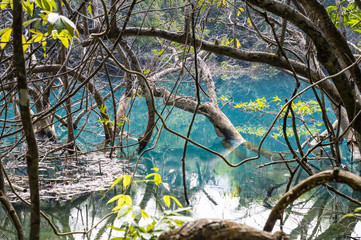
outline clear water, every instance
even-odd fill
[[[195,218],[219,218],[230,219],[262,229],[271,210],[280,195],[284,193],[289,175],[287,168],[283,165],[275,165],[262,168],[256,167],[270,161],[263,158],[247,163],[237,168],[230,168],[220,158],[191,144],[187,147],[186,170],[188,194],[193,210],[191,216]],[[283,230],[291,235],[291,239],[333,239],[344,234],[356,237],[361,237],[361,224],[353,219],[341,220],[342,216],[353,208],[340,197],[330,196],[321,188],[317,188],[301,197],[286,214],[288,219],[284,222]],[[69,202],[62,203],[54,202],[44,204],[44,211],[50,215],[60,231],[74,231],[87,229],[111,211],[112,206],[104,204],[116,193],[112,191],[105,193],[94,193],[76,198]],[[184,203],[181,164],[181,157],[183,152],[184,140],[163,130],[155,148],[144,154],[140,161],[139,175],[147,175],[151,165],[159,168],[164,181],[170,185],[172,194]],[[279,75],[271,78],[261,78],[243,77],[239,79],[220,80],[215,83],[218,87],[217,93],[233,99],[235,103],[244,102],[264,97],[270,101],[277,95],[281,99],[290,98],[295,84],[293,79],[284,75]],[[191,136],[192,139],[209,148],[221,152],[226,151],[221,139],[217,137],[212,126],[204,116],[197,116]],[[85,132],[78,138],[78,145],[84,150],[95,148],[100,145],[104,137],[96,114],[92,113],[86,123]],[[269,126],[275,115],[267,115],[261,118],[256,115],[238,111],[233,108],[226,106],[222,109],[235,126],[249,125],[256,126]],[[130,118],[130,124],[125,127],[125,131],[129,132],[131,136],[137,138],[143,133],[147,117],[144,99],[136,98]],[[192,114],[175,109],[167,120],[167,125],[172,129],[186,135]],[[247,157],[254,156],[255,153],[241,146],[226,156],[230,162],[235,163]],[[288,149],[277,140],[269,137],[263,146],[264,149],[275,151],[284,151]],[[100,236],[104,229],[109,234],[109,229],[103,223],[90,234],[85,239],[108,239],[108,234]],[[11,226],[9,218],[0,219],[0,229],[8,236],[16,236]],[[62,239],[53,234],[50,228],[44,223],[42,230],[42,239]],[[356,172],[360,169],[355,163],[350,164],[348,154],[343,145],[343,163]],[[29,223],[29,213],[25,207],[17,206],[27,230]],[[350,226],[350,230],[340,231],[331,231],[330,225],[337,223]],[[134,198],[136,202],[140,202],[144,186],[133,189]],[[243,134],[248,141],[258,144],[262,137],[249,134]],[[66,129],[60,126],[56,128],[62,141],[66,141]],[[134,164],[134,147],[124,150]],[[350,188],[340,185],[334,185],[343,192],[353,195]],[[312,92],[308,91],[300,99],[304,101],[314,98]],[[327,162],[314,162],[314,164],[325,169],[329,167]],[[307,176],[302,171],[297,177],[297,182]],[[147,206],[147,211],[151,211],[155,204],[150,201]],[[84,239],[82,235],[76,235],[68,239]],[[316,113],[313,117],[320,120],[320,115]],[[193,91],[189,86],[182,91]],[[315,237],[326,231],[322,238]],[[157,100],[157,105],[162,108],[161,102]],[[111,102],[107,101],[110,111]],[[154,138],[149,147],[155,143]],[[85,123],[85,119],[80,124]]]

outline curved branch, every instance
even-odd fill
[[[268,218],[263,230],[266,231],[271,232],[277,220],[280,219],[285,209],[293,202],[304,193],[312,189],[317,186],[322,185],[329,182],[334,182],[343,183],[349,185],[353,189],[357,191],[361,192],[361,177],[355,174],[336,168],[333,170],[324,171],[309,177],[298,184],[282,196],[273,208]]]
[[[246,0],[250,3],[261,8],[288,20],[305,32],[312,40],[317,50],[317,58],[327,70],[330,75],[335,74],[343,69],[340,59],[337,58],[337,51],[334,51],[335,47],[330,42],[324,32],[304,15],[291,7],[274,0]],[[333,78],[333,81],[342,98],[343,104],[347,111],[349,118],[352,119],[356,109],[360,109],[361,102],[360,97],[355,91],[355,86],[347,77],[345,73]],[[357,130],[361,132],[361,127]]]
[[[32,73],[43,73],[45,72],[58,73],[61,68],[64,66],[60,65],[55,64],[57,65],[48,65],[36,66],[36,67],[32,69]],[[93,84],[87,81],[86,86],[88,89],[93,95],[99,109],[102,107],[100,106],[105,106],[104,101],[101,95]],[[68,67],[63,68],[63,73],[68,74],[73,77],[77,79],[77,80],[82,83],[84,82],[88,79],[72,69]],[[106,140],[110,140],[111,138],[111,130],[109,125],[103,124],[104,132],[105,132]],[[106,111],[99,111],[103,119],[108,119],[109,121],[109,115],[106,109],[104,110]]]

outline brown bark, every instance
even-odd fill
[[[14,57],[15,71],[17,79],[17,85],[19,94],[20,110],[22,123],[28,148],[25,158],[26,158],[30,189],[31,208],[30,223],[30,232],[29,239],[34,240],[39,239],[40,235],[40,204],[39,191],[38,168],[39,155],[38,154],[38,148],[30,113],[29,102],[29,95],[27,87],[26,71],[22,43],[22,25],[23,21],[22,2],[19,0],[14,0],[13,5],[13,31],[14,53]]]
[[[94,95],[95,102],[96,102],[99,109],[103,106],[105,106],[104,101],[101,95],[93,84],[89,82],[87,82],[86,86],[90,92]],[[38,66],[32,69],[32,73],[49,72],[56,73],[63,67],[60,65],[45,65],[41,66]],[[64,70],[64,72],[77,79],[77,81],[83,83],[88,80],[85,76],[82,75],[70,68],[66,67]],[[104,131],[105,133],[105,137],[106,141],[112,140],[111,139],[111,130],[110,125],[103,124]],[[104,110],[106,111],[100,113],[102,119],[106,119],[109,120],[109,115],[106,109]]]
[[[65,107],[67,119],[67,136],[68,150],[69,154],[73,154],[74,152],[75,146],[75,142],[74,129],[72,117],[71,103],[71,99],[67,97]],[[61,67],[60,72],[64,72],[66,69],[66,49],[64,45],[61,45],[60,53],[58,57],[60,64],[62,64],[62,69]],[[65,95],[66,96],[70,89],[68,76],[66,73],[61,75],[61,77],[63,84]],[[64,14],[63,11],[62,7],[61,0],[57,0],[56,2],[59,13],[62,15]]]
[[[196,44],[200,49],[208,52],[226,56],[236,59],[252,62],[259,62],[291,71],[293,67],[296,73],[307,78],[311,78],[315,81],[320,78],[317,72],[309,69],[307,65],[295,60],[289,59],[289,63],[283,58],[275,54],[271,53],[255,51],[247,51],[240,49],[234,49],[233,47],[222,45],[215,45],[213,42],[197,39]],[[125,29],[123,33],[124,36],[139,36],[160,37],[178,43],[185,44],[186,38],[183,33],[172,32],[165,30],[150,28],[144,28],[130,27]],[[330,81],[326,81],[319,85],[325,91],[329,98],[333,99],[334,102],[339,103],[342,101],[337,90],[335,88],[334,84]],[[114,38],[118,35],[114,34],[120,31],[117,28],[117,31],[109,35],[109,37]],[[86,45],[91,42],[85,42],[82,44]]]
[[[291,22],[305,32],[312,40],[317,50],[317,57],[320,62],[326,69],[330,75],[336,74],[346,67],[355,62],[352,53],[349,48],[346,41],[338,31],[330,20],[324,7],[318,1],[306,1],[302,0],[303,6],[309,12],[315,13],[318,18],[322,28],[322,30],[308,18],[289,6],[287,6],[279,2],[271,0],[249,0],[248,2],[284,18]],[[356,65],[344,74],[340,74],[332,79],[342,99],[343,105],[346,109],[349,119],[353,119],[355,115],[361,107],[361,102],[359,92],[354,82],[360,87],[360,68]],[[361,141],[360,137],[361,131],[361,124],[359,124],[354,126],[357,131],[355,135],[357,139],[359,147],[361,147]],[[354,81],[348,80],[350,75]]]
[[[146,100],[146,104],[148,109],[148,119],[146,128],[143,135],[139,137],[138,142],[139,140],[139,145],[138,152],[141,152],[147,145],[151,139],[154,127],[155,127],[155,113],[156,111],[154,107],[151,90],[147,88],[146,82],[147,80],[142,77],[138,76],[136,77],[139,77],[139,82],[142,92],[142,94]],[[136,71],[138,72],[142,72],[142,69],[138,60],[137,57],[132,50],[128,45],[126,41],[120,39],[119,43],[127,54]]]
[[[11,203],[3,191],[4,190],[0,190],[0,203],[1,203],[13,222],[14,225],[17,232],[18,238],[18,240],[23,240],[25,239],[24,230],[21,222],[16,212]],[[1,178],[0,182],[2,180]]]
[[[174,230],[168,232],[162,233],[158,239],[161,240],[274,240],[289,239],[286,235],[280,232],[277,232],[273,234],[265,231],[258,230],[252,227],[243,224],[239,224],[228,220],[212,219],[200,219],[192,222],[188,222],[181,227]]]

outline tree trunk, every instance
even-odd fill
[[[29,239],[36,240],[40,238],[40,204],[39,191],[38,168],[38,163],[39,159],[37,142],[35,136],[32,119],[31,119],[29,103],[29,95],[27,85],[25,63],[22,44],[22,32],[23,18],[22,1],[18,0],[13,0],[13,31],[14,53],[14,60],[19,96],[21,118],[28,148],[25,158],[26,158],[30,189],[31,208],[30,231]]]

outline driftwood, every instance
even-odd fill
[[[273,234],[269,232],[258,230],[252,227],[227,220],[215,219],[200,219],[190,222],[189,222],[178,228],[174,230],[168,232],[162,233],[158,239],[161,240],[276,240],[289,239],[285,234],[281,232],[277,232]]]

